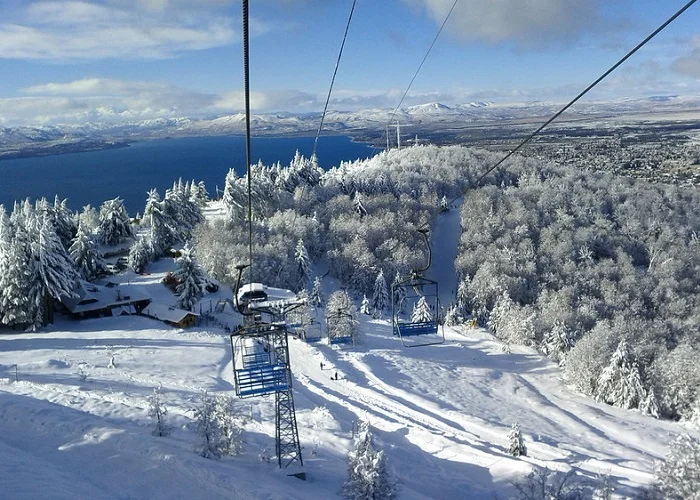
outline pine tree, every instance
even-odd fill
[[[310,303],[316,307],[322,307],[324,303],[323,293],[322,288],[321,282],[321,278],[317,276],[314,280],[311,292],[310,291],[309,297]]]
[[[363,295],[363,299],[361,304],[360,311],[361,314],[369,315],[370,313],[370,305],[369,300],[366,295]]]
[[[139,237],[133,245],[131,246],[128,257],[128,267],[136,273],[142,273],[144,270],[146,265],[151,261],[152,255],[152,248],[150,239],[142,237]]]
[[[523,441],[522,435],[519,424],[515,423],[512,427],[507,436],[509,443],[509,449],[508,451],[510,455],[518,457],[519,456],[524,456],[528,453],[525,445]]]
[[[387,284],[382,270],[381,268],[375,280],[372,300],[372,304],[373,308],[381,314],[388,304],[389,297],[388,295]]]
[[[152,226],[152,216],[155,210],[160,211],[160,195],[156,189],[152,189],[147,192],[147,198],[143,214],[141,226]]]
[[[120,198],[115,198],[104,202],[100,210],[100,224],[97,233],[98,242],[105,245],[116,245],[133,236],[133,234],[128,214]]]
[[[91,236],[85,232],[83,225],[79,223],[76,235],[69,249],[70,255],[78,270],[82,279],[90,281],[107,273],[107,269],[106,264],[102,257],[99,253]]]
[[[152,394],[148,399],[149,406],[148,411],[148,416],[154,419],[152,434],[155,436],[159,436],[163,437],[169,435],[172,429],[170,425],[168,425],[167,420],[168,410],[162,403],[160,399],[160,389],[154,389]]]
[[[596,399],[625,409],[638,408],[647,395],[643,385],[639,369],[631,350],[625,340],[622,340],[613,354],[607,367],[602,370],[597,382],[595,395]]]
[[[444,324],[447,326],[456,326],[463,323],[464,319],[460,313],[460,309],[457,305],[453,305],[449,307],[445,315],[445,319]]]
[[[76,295],[74,289],[79,276],[72,262],[55,230],[49,215],[45,214],[41,222],[38,240],[32,247],[33,257],[36,261],[38,277],[40,281],[36,290],[37,294],[41,293],[44,302],[40,308],[43,316],[40,321],[37,314],[34,324],[53,322],[53,299],[58,300],[62,297],[72,297]],[[40,300],[35,295],[35,300]]]
[[[5,210],[4,206],[0,203],[0,324],[3,317],[2,300],[3,293],[2,286],[3,281],[2,277],[7,273],[7,265],[11,243],[10,222]]]
[[[74,216],[67,206],[67,200],[65,199],[61,200],[56,194],[52,213],[52,222],[64,248],[67,250],[77,231],[77,227]]]
[[[242,180],[237,175],[234,169],[230,169],[226,176],[223,197],[223,203],[226,208],[231,221],[242,221],[246,220],[246,208],[247,204],[246,200],[247,196],[246,191],[243,186]]]
[[[203,294],[203,286],[206,281],[206,277],[189,246],[186,244],[182,251],[181,257],[176,260],[178,268],[174,275],[179,283],[176,289],[178,297],[177,303],[180,308],[189,310],[193,310],[193,308]]]
[[[298,289],[304,289],[307,285],[310,275],[310,260],[306,248],[302,239],[300,238],[297,243],[294,257],[297,264],[297,273],[299,277],[298,285]]]
[[[78,217],[79,224],[82,224],[85,232],[90,233],[94,232],[98,227],[100,223],[99,216],[95,208],[88,204],[89,205],[84,206],[82,211]]]
[[[417,323],[422,322],[428,322],[432,321],[432,314],[430,310],[430,307],[425,297],[426,296],[421,296],[419,300],[414,307],[411,316],[411,322]]]
[[[30,255],[28,236],[21,225],[15,224],[13,228],[15,234],[8,234],[8,238],[5,244],[4,257],[2,261],[3,271],[0,275],[0,308],[3,323],[9,325],[26,325],[30,323],[33,313],[34,305],[29,294],[32,261]]]
[[[398,270],[392,283],[392,285],[394,306],[397,314],[403,314],[404,300],[406,296],[406,291],[404,287],[400,286],[401,281],[401,277]]]
[[[398,494],[397,487],[388,470],[383,450],[376,450],[370,428],[366,422],[362,421],[354,449],[348,456],[348,477],[342,489],[342,496],[349,500],[392,500],[397,498]]]

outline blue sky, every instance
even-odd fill
[[[209,117],[240,111],[242,99],[241,1],[223,0],[110,0],[68,1],[0,0],[0,126],[135,120],[180,116]],[[563,102],[578,92],[682,5],[686,0],[461,0],[409,94],[406,105],[437,101],[452,105],[476,100],[512,103],[540,100]],[[251,0],[251,83],[254,111],[318,111],[322,108],[352,0]],[[339,109],[394,108],[454,0],[358,0],[330,108]],[[700,95],[700,6],[699,2],[589,97],[598,100],[662,94]]]

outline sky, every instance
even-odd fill
[[[0,126],[75,124],[90,122],[118,122],[177,117],[207,118],[240,112],[243,101],[241,2],[232,0],[0,0]],[[508,104],[535,101],[566,102],[686,3],[684,0],[460,0],[416,79],[403,106],[439,101],[448,105],[480,101]],[[321,112],[353,0],[250,0],[251,87],[253,112]],[[357,0],[329,108],[337,110],[394,109],[455,0]],[[671,25],[586,98],[594,101],[655,95],[700,95],[700,1]]]

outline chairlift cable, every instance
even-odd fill
[[[324,122],[325,117],[331,96],[336,76],[338,70],[349,29],[356,3],[356,0],[353,0],[349,16],[338,55],[332,77],[320,122],[318,130],[315,138],[311,157],[315,156],[318,142]]]
[[[522,140],[519,144],[477,178],[473,185],[466,189],[478,187],[485,178],[489,174],[526,145],[574,104],[602,81],[663,30],[693,5],[698,0],[690,0],[680,9],[620,59],[600,76],[533,132]],[[436,219],[440,212],[436,212],[417,228],[420,229],[426,229],[432,221]],[[467,189],[449,202],[450,205],[465,196]]]
[[[445,26],[447,23],[459,0],[454,0],[452,5],[431,43],[408,85],[395,109],[393,111],[388,121],[387,126],[391,124],[412,86],[438,39]],[[387,130],[387,140],[388,138],[388,128]]]
[[[253,229],[252,214],[251,147],[250,113],[249,62],[249,15],[248,0],[242,0],[243,33],[244,71],[244,89],[245,111],[246,143],[247,200],[248,226],[249,268],[249,283],[253,284],[253,264],[252,235]]]

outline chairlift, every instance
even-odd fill
[[[326,315],[326,329],[328,337],[328,344],[340,348],[349,348],[353,347],[355,343],[354,326],[354,317],[348,312],[339,309]]]
[[[419,230],[428,248],[428,263],[424,268],[413,270],[407,278],[392,285],[392,331],[394,335],[398,336],[404,347],[415,347],[440,344],[445,343],[444,330],[439,320],[440,304],[438,282],[421,276],[431,265],[431,250],[426,229]]]
[[[236,395],[242,398],[266,395],[290,389],[291,383],[291,374],[287,360],[276,344],[276,339],[281,336],[285,338],[287,333],[284,325],[270,324],[242,326],[230,336],[231,342]]]

